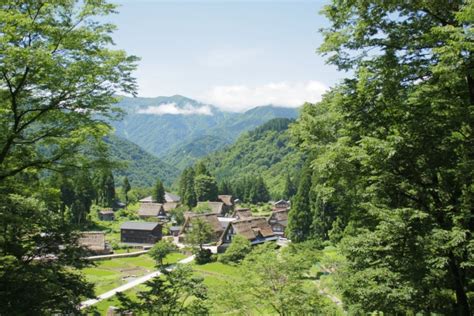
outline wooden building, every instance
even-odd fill
[[[167,219],[167,214],[164,209],[163,204],[157,203],[140,203],[140,207],[138,211],[138,216],[143,219],[151,218],[155,218],[162,219],[162,220]]]
[[[113,221],[115,217],[114,212],[112,208],[107,208],[99,211],[99,219],[103,221]]]
[[[278,202],[273,203],[273,210],[275,211],[285,209],[290,209],[290,205],[291,206],[289,201],[282,200],[276,201]]]
[[[160,223],[154,222],[124,222],[121,227],[121,242],[126,243],[152,244],[158,242],[162,237],[162,227]]]
[[[218,252],[224,252],[231,243],[235,235],[240,235],[244,237],[249,240],[252,245],[260,244],[269,241],[274,241],[278,239],[278,238],[272,230],[266,219],[262,217],[256,218],[249,218],[230,222],[221,237],[218,247]]]
[[[237,208],[234,213],[233,216],[239,220],[242,219],[253,218],[251,210],[248,208]]]
[[[273,213],[268,217],[268,222],[272,229],[275,234],[281,236],[285,236],[285,230],[288,224],[288,216],[289,210],[287,209],[282,209],[271,212]]]
[[[101,255],[103,254],[107,254],[111,253],[111,249],[107,244],[105,238],[105,232],[99,231],[85,231],[87,232],[82,232],[78,241],[79,245],[87,249],[93,254]]]
[[[220,214],[214,213],[186,213],[185,216],[185,221],[181,229],[180,234],[180,239],[184,240],[186,233],[192,230],[192,224],[194,220],[198,218],[202,219],[208,223],[212,230],[212,239],[208,242],[217,242],[223,233],[224,229],[219,221],[218,216]]]

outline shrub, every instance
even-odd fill
[[[197,250],[195,253],[195,262],[198,264],[205,264],[213,261],[213,258],[212,253],[210,249],[200,249],[202,250]]]
[[[251,243],[243,236],[238,235],[234,237],[234,238],[231,244],[226,251],[226,252],[219,257],[219,261],[226,263],[238,263],[244,259],[247,254],[251,251]]]

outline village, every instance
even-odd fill
[[[150,196],[141,199],[136,214],[139,220],[124,221],[120,224],[119,239],[121,248],[137,251],[150,249],[155,243],[163,239],[170,240],[180,248],[185,248],[187,241],[186,234],[192,231],[194,222],[199,219],[205,222],[211,228],[212,233],[203,246],[215,253],[224,253],[237,235],[244,237],[253,245],[261,244],[267,242],[275,242],[280,245],[284,245],[289,242],[285,235],[285,229],[288,223],[288,214],[291,207],[290,201],[281,200],[274,202],[268,202],[271,207],[270,211],[255,214],[250,207],[241,207],[239,199],[235,199],[230,195],[218,195],[218,201],[206,201],[197,203],[196,211],[191,210],[184,213],[184,223],[177,225],[177,221],[171,214],[173,210],[180,206],[181,197],[165,191],[165,203],[158,203]],[[91,255],[104,255],[113,254],[116,250],[109,244],[106,231],[83,231],[79,240],[80,245],[88,249]],[[98,217],[101,222],[113,222],[118,220],[115,215],[117,209],[105,208],[98,211]]]

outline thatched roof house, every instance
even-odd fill
[[[228,226],[225,230],[221,237],[220,241],[220,245],[218,247],[219,252],[225,251],[232,241],[235,235],[239,235],[244,237],[249,240],[252,245],[263,243],[269,241],[273,241],[279,239],[272,230],[266,219],[262,217],[256,218],[249,218],[230,222]]]
[[[211,242],[218,241],[224,230],[221,224],[218,219],[218,213],[185,213],[185,221],[181,229],[180,234],[183,238],[187,231],[192,230],[192,224],[193,220],[198,218],[202,219],[208,223],[212,229],[213,235]]]
[[[164,209],[163,204],[157,203],[140,203],[140,207],[138,211],[138,214],[140,218],[147,218],[154,217],[162,219],[166,219],[167,215]]]
[[[289,210],[287,209],[283,209],[279,210],[273,211],[271,215],[269,216],[268,221],[269,225],[271,226],[274,233],[281,236],[284,235],[285,230],[288,224],[288,216]]]
[[[202,201],[197,203],[197,208],[203,208],[208,206],[209,208],[209,213],[215,213],[220,215],[224,215],[225,213],[225,205],[223,202],[207,201]]]
[[[252,213],[250,209],[248,208],[237,208],[234,213],[233,216],[240,220],[241,219],[245,219],[250,218],[252,217]]]

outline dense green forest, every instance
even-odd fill
[[[165,185],[170,186],[175,180],[179,174],[178,169],[166,163],[144,150],[136,144],[114,135],[111,135],[105,138],[108,148],[110,159],[120,162],[119,167],[114,170],[114,174],[117,179],[127,176],[132,187],[150,187],[155,183],[157,178],[161,178]]]
[[[203,160],[208,167],[212,174],[214,174],[219,182],[227,182],[231,185],[239,182],[247,177],[261,176],[265,182],[272,197],[279,198],[282,196],[288,176],[295,182],[301,166],[303,154],[292,146],[290,140],[291,136],[289,130],[289,126],[292,120],[283,118],[279,119],[273,119],[251,131],[243,134],[234,144],[215,153]]]

